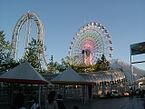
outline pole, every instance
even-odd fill
[[[131,74],[131,90],[133,95],[133,91],[135,90],[134,83],[134,79],[133,70],[132,61],[131,48],[130,51],[130,62]]]
[[[111,74],[111,78],[110,85],[110,91],[112,94],[112,90],[113,78],[113,73],[112,75],[113,71],[114,70],[110,70]]]
[[[40,109],[41,109],[41,86],[39,84],[39,93],[38,97]]]

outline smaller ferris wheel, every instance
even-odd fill
[[[102,24],[95,22],[91,22],[86,25],[80,28],[79,32],[76,33],[75,37],[73,37],[73,40],[70,45],[69,50],[69,63],[72,65],[85,65],[87,66],[96,64],[97,60],[102,57],[103,54],[109,62],[112,58],[112,42],[111,37],[106,29]]]

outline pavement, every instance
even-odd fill
[[[145,101],[145,98],[129,97],[122,97],[118,98],[107,98],[107,99],[105,98],[101,99],[97,98],[95,99],[89,100],[84,103],[80,100],[65,100],[64,103],[65,104],[67,109],[73,109],[73,106],[78,106],[79,108],[80,109],[145,109],[144,105]],[[0,105],[0,109],[10,109],[9,107],[11,106],[7,105]]]
[[[79,107],[79,109],[145,109],[143,103],[144,105],[144,98],[128,97],[124,97],[120,98],[115,98],[99,99],[94,99],[86,102],[85,104],[80,101],[69,101],[65,102],[65,104],[67,108],[68,109],[73,109],[74,104],[75,105]]]

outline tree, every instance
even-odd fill
[[[8,71],[9,70],[17,66],[18,64],[19,66],[19,62],[16,61],[12,59],[11,59],[7,62],[9,63],[4,63],[0,65],[0,72]]]
[[[69,66],[70,68],[70,66],[67,56],[66,58],[62,58],[61,60],[61,64],[64,70],[68,68]]]
[[[76,72],[81,73],[85,72],[85,68],[87,68],[82,64],[78,64],[80,65],[71,65],[71,66]]]
[[[110,65],[109,67],[110,64],[108,60],[107,62],[105,55],[104,57],[104,53],[101,58],[102,59],[98,59],[96,64],[95,67],[95,71],[101,71],[99,70],[105,71],[110,69]]]
[[[0,64],[4,64],[5,63],[6,64],[7,63],[9,58],[10,58],[10,43],[9,42],[5,40],[5,36],[4,31],[0,31]]]
[[[38,72],[41,72],[41,66],[39,56],[38,54],[42,52],[42,49],[40,48],[42,45],[40,41],[39,43],[34,39],[32,37],[32,41],[30,42],[28,47],[23,57],[20,61],[22,62],[26,61],[30,63]]]
[[[63,59],[61,60],[61,64],[57,62],[54,62],[53,57],[53,56],[52,54],[50,60],[49,58],[48,68],[48,72],[51,73],[63,72],[68,66],[68,64],[65,59]]]
[[[48,68],[48,72],[51,73],[56,73],[57,71],[57,66],[60,65],[56,62],[54,62],[54,59],[52,54],[50,60],[49,58]]]
[[[10,54],[11,46],[9,42],[10,41],[6,41],[4,31],[0,31],[0,72],[4,71],[8,71],[9,69],[13,68],[19,64],[19,63],[15,61],[12,59]]]

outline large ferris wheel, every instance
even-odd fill
[[[21,42],[19,42],[21,32],[24,31],[26,31],[22,34],[24,34],[24,51],[25,53],[27,49],[32,38],[32,35],[34,35],[36,40],[36,43],[40,43],[35,45],[38,45],[37,48],[39,51],[41,48],[41,52],[38,52],[37,57],[38,55],[38,61],[42,61],[46,64],[47,64],[44,56],[44,27],[40,19],[37,14],[36,14],[33,12],[27,12],[27,13],[21,16],[21,17],[16,24],[13,32],[11,46],[12,46],[11,53],[12,58],[16,59],[19,57],[17,56],[19,49],[18,51],[19,43],[23,43]],[[34,28],[34,26],[36,31],[35,34],[32,34],[32,28]],[[41,42],[41,46],[40,48],[40,44]],[[25,25],[25,29],[24,27]]]
[[[108,61],[110,61],[112,57],[112,42],[111,37],[106,29],[102,24],[95,22],[91,22],[86,25],[80,28],[79,32],[76,33],[75,37],[73,37],[73,41],[71,43],[69,49],[69,60],[70,64],[74,65],[85,64],[86,66],[90,65],[94,65],[101,56],[104,55]]]

